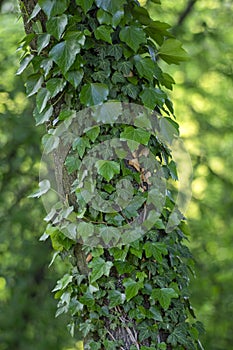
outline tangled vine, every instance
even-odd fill
[[[201,324],[195,320],[195,316],[189,301],[189,274],[193,267],[192,255],[184,242],[187,238],[187,227],[183,216],[168,233],[166,226],[175,205],[171,190],[166,190],[163,206],[159,215],[153,210],[147,222],[152,223],[146,233],[120,243],[116,239],[117,233],[125,224],[128,228],[139,216],[145,217],[145,203],[149,197],[150,202],[158,201],[158,194],[149,190],[153,182],[151,172],[145,170],[148,163],[148,151],[154,156],[158,173],[162,168],[164,180],[177,179],[176,167],[169,146],[157,137],[156,133],[144,128],[150,122],[157,124],[165,121],[165,134],[169,132],[169,125],[178,132],[178,125],[174,119],[173,105],[164,89],[172,89],[174,79],[160,68],[158,60],[176,64],[186,59],[186,55],[179,42],[170,33],[168,24],[152,20],[147,10],[141,6],[137,0],[53,0],[21,1],[20,6],[26,33],[21,45],[24,52],[18,74],[22,73],[29,65],[33,71],[27,78],[26,89],[28,97],[36,95],[36,106],[34,110],[36,125],[44,124],[47,129],[42,141],[48,154],[52,154],[55,164],[57,187],[62,199],[53,205],[45,219],[48,224],[41,241],[50,237],[54,251],[53,261],[58,256],[70,262],[70,270],[58,281],[54,291],[58,303],[57,316],[63,313],[70,313],[69,331],[78,339],[84,341],[84,348],[93,350],[104,349],[146,350],[161,349],[191,350],[202,349],[198,336],[202,329]],[[105,142],[103,153],[112,147],[113,138],[123,139],[125,147],[115,143],[115,152],[101,159],[95,153],[96,161],[92,164],[96,171],[95,184],[100,200],[110,201],[116,205],[115,210],[104,212],[93,206],[93,201],[84,199],[83,180],[79,178],[81,165],[88,152]],[[152,112],[149,119],[140,112],[136,123],[128,126],[122,118],[120,123],[114,123],[110,116],[120,109],[132,116],[135,112],[131,105],[142,107]],[[86,131],[61,145],[60,135],[61,125],[70,124],[78,130],[81,119],[79,112],[85,110]],[[98,108],[105,108],[99,115],[99,125],[89,125],[90,113]],[[41,181],[39,190],[31,196],[39,197],[49,190],[49,181]],[[93,242],[93,231],[97,226],[101,233],[101,241]],[[151,0],[159,6],[160,0]]]

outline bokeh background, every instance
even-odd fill
[[[233,0],[161,0],[162,6],[142,0],[154,18],[167,22],[172,26],[172,31],[183,44],[190,56],[190,60],[179,66],[166,66],[167,71],[176,79],[176,85],[171,95],[175,108],[177,119],[181,126],[181,134],[191,155],[194,173],[192,186],[193,196],[187,215],[190,227],[190,246],[196,262],[196,278],[191,280],[191,299],[198,318],[205,324],[206,332],[201,339],[205,350],[233,350],[232,339],[233,325],[233,152]],[[66,319],[61,317],[54,320],[56,304],[51,292],[56,282],[66,268],[60,260],[48,270],[48,266],[52,256],[52,250],[49,243],[40,243],[38,240],[44,229],[42,218],[45,213],[39,200],[28,199],[27,195],[37,187],[39,165],[41,154],[40,144],[43,128],[36,128],[32,115],[33,100],[27,101],[24,90],[25,76],[16,76],[20,54],[16,49],[24,35],[22,22],[19,17],[16,1],[0,1],[0,350],[75,350],[77,346],[66,329]]]

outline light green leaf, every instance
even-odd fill
[[[57,281],[57,283],[55,287],[52,291],[53,292],[60,290],[64,290],[68,285],[69,284],[72,282],[73,278],[73,276],[71,275],[65,274],[61,279]]]
[[[146,37],[145,33],[142,28],[141,28],[134,26],[125,26],[120,32],[120,39],[124,42],[135,52],[137,52],[141,44],[146,43]]]
[[[92,224],[91,223],[81,222],[80,222],[77,227],[77,232],[81,238],[82,238],[84,242],[92,236],[94,232],[94,228]]]
[[[186,52],[182,47],[182,46],[181,42],[175,39],[167,39],[162,45],[160,48],[159,52],[158,52],[160,57],[166,62],[169,64],[178,64],[182,61],[184,61],[188,60],[188,56]]]
[[[152,292],[152,298],[159,301],[160,305],[166,310],[168,309],[171,303],[171,299],[174,298],[178,298],[178,295],[173,288],[163,288],[159,289],[154,289]]]
[[[38,3],[42,10],[44,11],[48,18],[52,17],[50,16],[55,16],[64,13],[67,8],[68,8],[70,0],[61,0],[57,1],[51,0],[38,0]]]
[[[90,106],[97,105],[102,103],[106,100],[109,93],[109,90],[106,84],[96,83],[88,83],[83,86],[80,93],[80,100],[82,104],[89,107]]]
[[[143,284],[142,282],[137,282],[131,279],[132,278],[126,278],[128,279],[124,279],[123,284],[125,288],[126,300],[128,301],[138,294],[138,291],[142,288]]]
[[[132,140],[137,142],[141,144],[147,145],[149,141],[151,134],[148,132],[140,128],[135,128],[132,126],[127,126],[129,127],[125,127],[124,131],[120,134],[120,139],[125,140]]]
[[[54,135],[45,134],[42,139],[42,143],[45,149],[46,154],[50,153],[51,152],[58,147],[59,143],[59,137]]]
[[[39,189],[35,192],[28,196],[28,198],[36,198],[34,197],[38,198],[42,196],[43,194],[47,193],[50,188],[50,184],[49,180],[44,180],[39,183]]]
[[[100,236],[104,243],[108,245],[110,241],[114,242],[114,243],[118,241],[120,237],[119,232],[119,230],[117,228],[109,226],[105,226],[107,227],[102,227],[100,230]]]
[[[95,258],[87,265],[92,269],[92,271],[90,277],[90,282],[92,283],[94,282],[104,275],[107,276],[109,276],[110,270],[113,265],[113,263],[109,261],[106,261],[99,257]]]
[[[59,67],[63,73],[64,74],[67,72],[74,62],[77,54],[80,52],[80,46],[79,44],[76,40],[72,39],[68,39],[70,40],[63,41],[54,46],[51,50],[49,54],[49,55],[53,60]]]
[[[117,11],[122,10],[123,10],[123,6],[126,2],[126,0],[95,0],[97,6],[102,9],[112,14],[113,16]]]
[[[83,70],[81,69],[79,70],[72,70],[65,73],[65,77],[76,89],[79,86],[83,78],[84,74]]]
[[[112,41],[111,34],[113,31],[113,29],[112,28],[105,25],[102,25],[98,27],[97,28],[94,32],[94,34],[97,40],[102,40],[111,44],[112,44]]]
[[[164,92],[157,88],[143,88],[145,89],[141,92],[140,97],[142,101],[145,106],[151,109],[154,109],[156,105],[159,105],[161,107],[162,107],[164,103],[167,96]]]
[[[142,57],[138,55],[134,58],[136,62],[136,68],[138,72],[140,77],[144,77],[150,81],[154,81],[153,80],[155,73],[155,62],[150,58],[140,58]]]
[[[97,172],[102,176],[108,181],[109,181],[113,178],[115,174],[119,174],[120,172],[120,164],[116,162],[112,161],[104,160],[98,160],[96,163]]]
[[[76,0],[76,4],[82,8],[85,14],[89,11],[93,4],[94,0]]]
[[[60,78],[53,78],[49,80],[48,80],[46,84],[46,87],[49,92],[50,92],[51,96],[51,98],[55,97],[57,94],[63,90],[66,84],[66,81],[64,79]]]
[[[55,17],[51,17],[46,23],[46,28],[48,33],[52,35],[59,41],[68,23],[68,20],[66,15],[64,13],[63,15]]]
[[[74,155],[70,155],[66,158],[65,165],[67,169],[69,174],[70,174],[75,171],[79,169],[81,164],[81,160],[76,156]]]

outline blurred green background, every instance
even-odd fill
[[[190,247],[195,258],[197,278],[191,281],[192,302],[198,317],[205,325],[206,332],[202,339],[205,350],[233,350],[232,340],[233,322],[233,255],[232,251],[233,239],[233,155],[233,101],[233,0],[161,0],[162,6],[155,5],[148,1],[147,5],[151,15],[172,25],[173,31],[178,39],[182,41],[190,56],[190,60],[180,66],[165,67],[177,81],[171,97],[175,105],[176,117],[181,126],[181,133],[192,159],[194,174],[192,186],[193,196],[187,215],[190,226]],[[50,291],[65,267],[59,261],[49,270],[48,265],[52,255],[52,250],[49,244],[41,243],[37,240],[43,232],[42,218],[45,213],[40,201],[25,198],[38,184],[38,169],[41,155],[40,140],[44,129],[36,128],[32,115],[33,101],[26,99],[24,91],[25,76],[14,76],[19,64],[18,43],[24,35],[22,22],[18,20],[16,1],[0,1],[1,10],[0,17],[0,350],[68,350],[75,349],[75,340],[71,339],[67,331],[65,318],[54,319],[56,304]]]

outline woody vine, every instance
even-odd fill
[[[24,1],[19,2],[26,33],[21,43],[23,54],[19,74],[29,67],[33,72],[28,76],[26,86],[28,97],[36,95],[36,106],[34,110],[36,125],[44,124],[47,129],[42,141],[48,155],[53,155],[55,174],[60,200],[52,206],[45,219],[49,225],[40,240],[51,239],[54,251],[53,262],[58,256],[70,262],[70,270],[58,281],[54,291],[58,303],[57,316],[63,313],[70,313],[69,331],[83,343],[85,349],[125,349],[129,350],[170,349],[188,350],[203,349],[198,338],[203,326],[197,321],[189,301],[189,275],[193,268],[193,261],[190,251],[184,243],[187,238],[187,226],[182,215],[169,233],[165,228],[175,205],[171,189],[165,192],[163,205],[159,214],[154,210],[148,219],[150,226],[146,232],[127,241],[115,236],[123,226],[129,227],[139,216],[145,218],[145,204],[148,199],[155,204],[158,199],[150,189],[153,183],[151,172],[145,170],[148,163],[148,150],[154,157],[158,173],[161,169],[165,180],[178,180],[175,165],[169,145],[159,139],[156,133],[142,127],[149,121],[157,125],[165,120],[165,135],[171,125],[178,135],[178,125],[175,121],[173,106],[165,90],[173,88],[174,79],[160,68],[159,59],[169,64],[178,64],[186,59],[186,54],[181,45],[170,33],[168,24],[152,20],[146,9],[140,6],[137,0],[54,0]],[[98,159],[98,153],[93,166],[96,172],[95,185],[101,200],[118,204],[113,211],[102,211],[85,198],[81,180],[79,179],[82,162],[89,152],[104,143],[112,146],[111,141],[114,137],[123,140],[125,146],[117,144],[109,158]],[[87,123],[85,132],[61,145],[60,132],[62,125],[72,123],[73,129],[82,124],[79,112],[84,110]],[[123,120],[116,122],[108,116],[120,108],[141,122],[129,125]],[[41,181],[39,190],[31,197],[40,197],[50,190],[50,181]],[[92,112],[102,108],[102,112],[98,114],[98,125],[88,125]],[[132,106],[137,106],[151,112],[149,120],[148,115],[141,119]],[[99,228],[102,238],[93,244],[95,226]],[[153,0],[158,6],[160,0]]]

